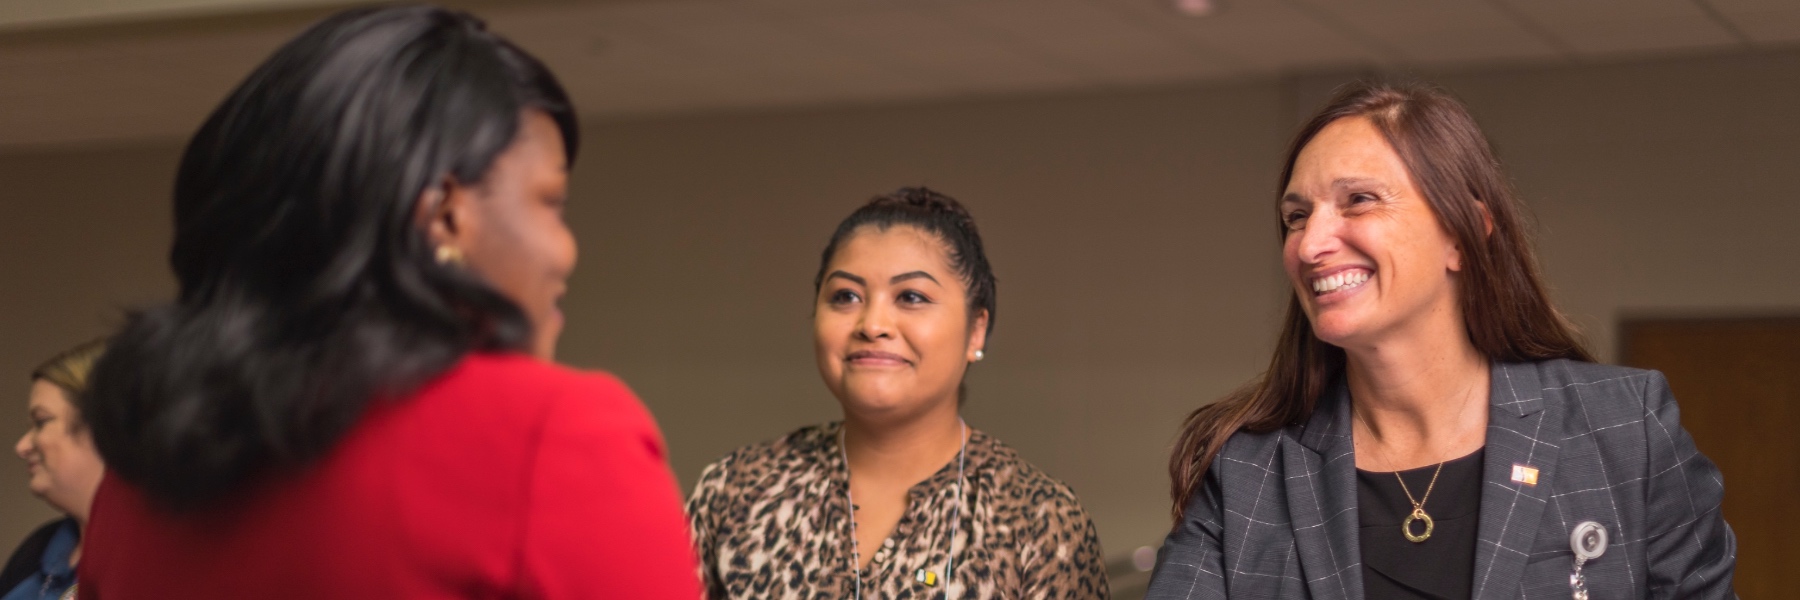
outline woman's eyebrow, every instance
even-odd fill
[[[928,273],[923,271],[914,271],[893,276],[890,280],[890,284],[897,284],[906,280],[922,278],[927,279],[935,283],[941,283]]]
[[[844,279],[866,287],[866,279],[846,272],[841,270],[835,270],[827,275],[826,279]]]
[[[1382,185],[1380,181],[1368,178],[1349,177],[1333,179],[1332,186],[1335,189],[1339,189],[1353,187],[1372,186],[1381,187]]]

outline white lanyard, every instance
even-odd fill
[[[953,573],[954,560],[954,543],[957,536],[963,505],[964,472],[968,434],[966,423],[959,418],[962,440],[958,455],[958,475],[956,489],[956,505],[952,515],[950,536],[946,544],[946,552],[943,583],[947,598],[950,579]],[[851,559],[854,576],[855,600],[861,600],[860,587],[861,579],[859,542],[857,538],[856,509],[849,483],[849,464],[844,446],[844,429],[840,425],[839,436],[840,457],[844,464],[846,475],[846,502],[850,517],[853,552]],[[929,578],[934,575],[922,569],[917,576],[919,581],[928,585],[933,585]]]

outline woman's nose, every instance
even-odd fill
[[[29,431],[23,434],[15,445],[15,453],[23,460],[30,461],[30,455],[33,449],[32,437],[32,433]]]
[[[867,340],[871,340],[891,337],[892,331],[891,314],[883,302],[870,302],[865,304],[859,320],[857,331],[858,335]]]
[[[1341,247],[1341,229],[1344,221],[1337,215],[1328,211],[1320,211],[1307,218],[1304,228],[1293,234],[1299,236],[1297,243],[1298,258],[1304,263],[1317,263]]]

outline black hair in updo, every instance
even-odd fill
[[[951,197],[924,187],[907,187],[872,199],[843,220],[837,228],[824,250],[818,273],[815,277],[815,296],[821,288],[828,266],[840,245],[861,227],[872,225],[882,232],[899,225],[912,226],[936,236],[947,245],[950,265],[959,274],[967,289],[969,316],[971,324],[982,309],[988,314],[986,333],[991,334],[996,318],[996,280],[984,251],[979,233],[972,217],[962,204]]]

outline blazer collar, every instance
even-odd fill
[[[1283,468],[1286,496],[1302,572],[1311,597],[1318,600],[1353,600],[1362,598],[1362,577],[1356,506],[1357,496],[1352,439],[1350,435],[1350,403],[1347,389],[1341,376],[1320,399],[1313,412],[1298,434],[1284,437]]]
[[[1350,400],[1346,379],[1340,374],[1316,403],[1315,408],[1300,432],[1299,441],[1301,445],[1323,455],[1334,455],[1336,450],[1349,451],[1352,446]]]
[[[1491,367],[1490,410],[1483,475],[1483,483],[1472,597],[1478,600],[1492,600],[1515,597],[1557,474],[1558,456],[1568,433],[1564,430],[1566,402],[1561,389],[1545,390],[1539,373],[1543,363],[1496,363]]]
[[[1491,368],[1490,403],[1495,414],[1505,413],[1515,417],[1526,417],[1544,409],[1545,403],[1539,370],[1539,363],[1492,363]]]
[[[1490,368],[1490,402],[1472,598],[1488,600],[1514,597],[1547,501],[1564,432],[1561,427],[1565,401],[1560,390],[1544,390],[1536,363],[1491,363]],[[1357,513],[1354,448],[1351,436],[1350,396],[1342,376],[1327,391],[1300,430],[1286,439],[1298,447],[1285,454],[1286,488],[1298,552],[1312,598],[1359,599],[1363,597]],[[1514,466],[1536,470],[1536,485],[1514,480]]]

